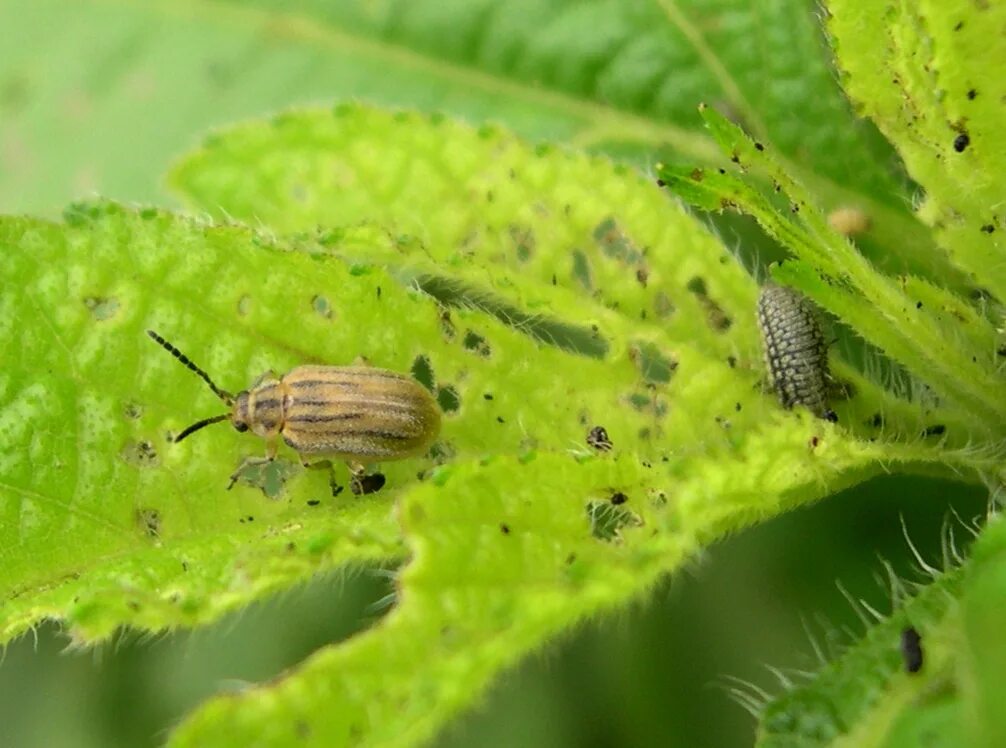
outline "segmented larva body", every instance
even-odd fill
[[[763,288],[758,301],[758,321],[764,348],[765,361],[775,390],[781,403],[788,408],[798,405],[806,407],[819,417],[834,421],[838,420],[828,406],[828,373],[827,344],[814,307],[811,302],[793,289],[774,285],[768,285]]]

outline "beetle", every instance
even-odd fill
[[[239,432],[250,431],[266,440],[266,457],[246,457],[230,477],[229,490],[247,467],[269,463],[275,459],[279,437],[296,452],[305,467],[330,466],[332,460],[343,460],[349,465],[354,493],[362,493],[365,466],[371,462],[402,459],[425,452],[439,433],[440,411],[431,393],[413,378],[397,372],[369,366],[335,366],[307,365],[297,366],[281,377],[267,371],[247,389],[233,394],[218,387],[207,374],[176,347],[154,331],[146,330],[149,336],[205,382],[217,397],[230,407],[229,412],[197,421],[180,432],[172,441],[176,444],[204,427],[227,420]]]
[[[828,369],[827,344],[814,307],[803,295],[791,288],[769,284],[760,292],[757,308],[758,321],[764,348],[765,361],[778,397],[783,406],[789,408],[795,405],[803,405],[819,417],[833,422],[837,421],[837,415],[829,408],[828,401],[830,375]]]

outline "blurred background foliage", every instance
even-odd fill
[[[851,195],[907,213],[911,194],[893,153],[870,126],[853,119],[838,88],[812,0],[565,2],[523,0],[498,4],[485,1],[421,2],[156,2],[0,0],[0,212],[54,216],[72,199],[98,194],[128,201],[176,205],[160,180],[174,157],[197,144],[210,127],[289,106],[350,98],[450,112],[473,121],[498,120],[528,138],[569,142],[647,166],[669,154],[687,162],[712,158],[714,151],[699,128],[695,107],[701,99],[727,108],[757,135],[771,139],[823,196],[827,206]],[[735,677],[772,691],[778,684],[766,666],[807,670],[816,666],[807,627],[820,640],[846,641],[863,626],[835,583],[884,611],[889,595],[877,581],[883,557],[908,579],[916,575],[901,523],[927,559],[939,559],[941,530],[954,508],[965,519],[984,512],[985,495],[973,487],[891,475],[720,543],[643,603],[616,617],[594,622],[535,656],[495,686],[484,704],[440,736],[441,746],[540,746],[677,745],[701,748],[751,744],[753,721],[727,694]],[[141,638],[127,632],[95,651],[66,651],[67,639],[51,624],[7,648],[0,670],[0,746],[155,746],[182,714],[211,693],[272,677],[326,643],[350,636],[386,611],[393,582],[387,570],[368,570],[324,578],[200,631]],[[777,251],[744,220],[736,218],[717,224],[730,248],[741,247],[758,265]]]

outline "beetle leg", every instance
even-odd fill
[[[327,459],[320,460],[310,464],[302,455],[301,460],[302,466],[306,469],[327,469],[329,472],[329,484],[333,497],[338,496],[344,488],[336,482],[335,469],[331,460]]]
[[[350,487],[353,494],[358,496],[363,493],[363,479],[365,476],[365,468],[361,463],[355,462],[346,463],[350,473]]]
[[[230,490],[247,468],[270,463],[274,460],[274,455],[263,457],[245,457],[235,471],[231,474],[227,490]]]

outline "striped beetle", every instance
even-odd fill
[[[758,301],[758,321],[764,348],[765,359],[776,393],[784,407],[803,405],[819,417],[833,422],[837,421],[837,416],[828,406],[829,382],[827,344],[814,308],[806,298],[792,288],[768,284],[761,291]]]
[[[396,460],[423,453],[437,436],[440,426],[440,413],[434,398],[423,386],[407,375],[370,366],[298,366],[279,378],[271,371],[264,374],[248,388],[234,395],[218,387],[207,374],[178,349],[154,331],[148,330],[148,335],[206,383],[217,396],[231,408],[230,412],[200,420],[186,428],[172,440],[176,443],[208,425],[228,420],[238,432],[250,431],[266,440],[266,457],[246,457],[230,477],[229,490],[246,467],[268,463],[275,459],[279,437],[296,452],[305,468],[324,465],[332,460],[345,460],[350,468],[354,493],[363,493],[363,472],[366,464],[382,460]]]

